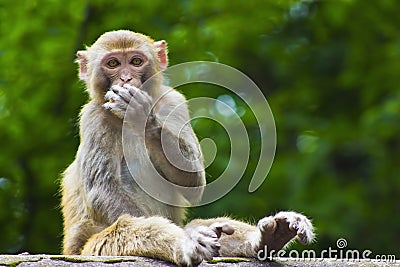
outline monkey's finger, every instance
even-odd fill
[[[119,106],[127,108],[126,107],[127,103],[129,103],[129,99],[126,99],[127,96],[125,95],[120,91],[111,90],[107,92],[104,99],[110,103],[117,103]]]
[[[123,87],[131,91],[131,90],[134,91],[141,90],[139,88],[129,84],[124,84]]]
[[[125,114],[127,107],[127,102],[120,96],[116,94],[112,91],[108,91],[105,96],[105,98],[108,102],[104,104],[103,105],[104,108],[109,110],[116,115],[121,118],[123,117],[123,114]]]
[[[127,103],[129,103],[131,101],[132,97],[128,91],[124,90],[119,90],[118,94],[121,98],[122,99]]]
[[[106,94],[106,98],[108,96],[113,96],[114,100],[117,100],[114,98],[119,98],[128,103],[130,102],[132,98],[132,94],[131,94],[129,89],[126,86],[122,87],[118,85],[113,85],[110,89]]]
[[[128,84],[125,84],[123,87],[129,91],[132,96],[136,96],[134,95],[139,94],[139,97],[145,98],[147,100],[151,100],[151,98],[147,92],[136,87]]]
[[[148,94],[148,93],[133,86],[127,84],[123,86],[128,90],[132,97],[133,97],[138,100],[138,102],[142,103],[143,104],[147,103],[151,103],[152,101],[151,97]]]
[[[107,93],[105,95],[105,99],[106,101],[115,102],[118,97],[119,96],[112,91],[107,91]]]
[[[265,233],[272,234],[276,231],[277,227],[277,223],[273,216],[268,216],[270,217],[266,217],[260,220],[257,225],[260,230]]]
[[[214,257],[219,255],[219,251],[221,247],[220,243],[218,242],[214,239],[203,236],[197,240],[198,244],[198,245],[196,249],[198,253],[200,253],[205,260],[210,260]]]
[[[127,103],[129,103],[132,98],[132,97],[128,90],[122,87],[117,86],[113,86],[111,89],[111,92],[115,93],[117,95],[124,101]]]
[[[216,238],[205,236],[199,236],[197,240],[198,243],[203,247],[208,249],[208,250],[212,249],[213,250],[219,250],[221,246],[219,243],[217,238],[215,237]]]
[[[121,108],[116,102],[111,103],[109,102],[102,105],[106,110],[110,110],[113,114],[122,119],[123,118],[125,113],[125,109]]]
[[[308,243],[309,243],[309,241],[308,237],[305,232],[298,232],[297,235],[298,239],[300,242],[301,243],[304,245]]]
[[[137,97],[140,93],[136,94],[136,97],[132,97],[131,93],[129,91],[126,87],[126,86],[122,87],[118,86],[113,86],[110,91],[109,90],[106,94],[106,99],[109,100],[113,100],[114,102],[118,102],[124,104],[124,105],[128,104],[132,107],[131,111],[139,109],[144,110],[146,114],[150,114],[150,104],[145,102],[140,98],[142,97]]]
[[[136,94],[140,93],[141,90],[138,88],[128,84],[125,84],[123,87],[128,90],[131,95],[131,96],[135,96]]]
[[[215,223],[210,226],[210,227],[216,234],[218,238],[220,237],[222,233],[224,233],[228,235],[232,235],[234,232],[234,228],[227,223]]]

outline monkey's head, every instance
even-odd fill
[[[155,74],[166,69],[168,64],[167,51],[167,45],[165,41],[155,41],[144,35],[126,30],[107,32],[100,36],[96,42],[85,50],[77,52],[79,68],[79,76],[86,84],[91,98],[100,102],[104,100],[104,95],[111,86],[128,84],[140,88],[145,81]],[[157,79],[151,80],[158,85],[151,85],[145,87],[147,88],[158,88],[162,82],[162,75],[157,75]]]

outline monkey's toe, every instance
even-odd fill
[[[308,220],[305,216],[295,212],[280,212],[274,216],[265,217],[259,221],[257,226],[261,232],[261,245],[264,246],[266,245],[271,253],[276,252],[281,249],[297,236],[297,239],[303,244],[311,243],[314,237],[313,227],[309,219]]]

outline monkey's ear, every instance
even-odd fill
[[[86,81],[87,77],[87,68],[88,62],[87,55],[87,51],[78,51],[76,55],[77,55],[78,59],[76,61],[79,65],[79,78],[84,81]]]
[[[158,57],[159,58],[160,66],[161,71],[163,71],[167,68],[168,64],[168,59],[167,55],[168,53],[167,48],[167,44],[165,40],[160,40],[162,41],[158,41],[154,42],[155,47],[156,45]]]

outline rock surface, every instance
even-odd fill
[[[69,266],[76,267],[120,267],[141,266],[145,267],[149,266],[164,267],[175,266],[173,264],[158,260],[141,257],[118,257],[104,256],[100,257],[94,256],[75,256],[53,255],[28,255],[22,254],[20,255],[0,255],[0,266],[21,267],[65,267]],[[228,258],[218,257],[210,262],[203,262],[199,267],[220,267],[224,266],[229,267],[284,267],[291,266],[304,267],[308,266],[319,267],[340,267],[352,266],[381,267],[400,267],[400,262],[384,262],[373,260],[342,260],[328,259],[298,260],[286,258],[278,258],[271,262],[258,261],[254,259],[238,258]]]

